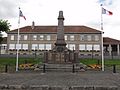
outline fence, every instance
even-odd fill
[[[0,73],[11,73],[15,72],[15,65],[11,65],[5,64],[7,65],[3,64],[1,65],[0,63]]]

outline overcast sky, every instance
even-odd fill
[[[0,0],[0,18],[2,19],[9,20],[10,24],[12,25],[11,28],[12,29],[16,29],[18,26],[18,17],[19,11],[18,7],[20,6],[21,9],[23,13],[27,20],[25,21],[22,17],[20,20],[20,27],[31,25],[33,20],[35,23],[35,25],[57,25],[58,23],[57,19],[59,10],[62,10],[64,15],[65,20],[64,23],[66,25],[82,25],[90,27],[96,29],[100,30],[101,13],[101,9],[100,4],[103,4],[103,7],[108,10],[113,12],[113,15],[111,16],[107,15],[103,15],[104,31],[105,32],[104,35],[105,37],[109,37],[114,38],[120,40],[120,0]]]

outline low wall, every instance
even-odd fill
[[[118,90],[118,87],[116,86],[100,86],[92,85],[94,86],[91,85],[77,86],[63,87],[65,86],[55,86],[41,85],[29,85],[31,86],[27,85],[0,85],[0,90]]]

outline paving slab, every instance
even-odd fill
[[[114,87],[117,88],[116,87],[120,89],[120,73],[110,73],[98,71],[93,72],[95,71],[87,72],[88,71],[82,72],[78,72],[74,73],[70,72],[48,72],[44,73],[37,71],[39,72],[32,72],[28,71],[30,72],[23,72],[7,73],[0,73],[0,87],[8,87],[8,86],[12,88],[13,88],[14,85],[16,89],[17,88],[21,88],[19,87],[26,88],[30,87],[34,88],[34,86],[38,86],[36,87],[43,85],[44,87],[44,85],[55,88],[54,86],[57,86],[58,90],[62,89],[58,87],[71,87],[75,89],[76,90],[77,87],[80,88],[80,86],[87,86],[84,88],[88,88],[88,86],[90,86],[89,88],[92,88],[89,90],[92,90],[94,86],[94,90],[98,90],[95,88],[103,87],[101,86],[105,87],[109,87],[114,88]],[[115,90],[117,90],[118,89],[112,89]],[[109,89],[111,90],[113,90],[111,89]]]

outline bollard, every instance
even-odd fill
[[[75,68],[73,63],[72,73],[75,73]]]
[[[45,73],[45,64],[43,64],[43,73]]]
[[[6,63],[5,68],[5,73],[9,72],[8,71],[8,65]]]
[[[113,73],[116,73],[116,65],[113,65]]]

